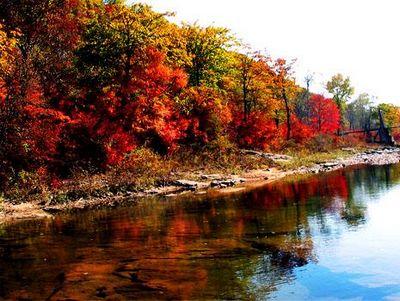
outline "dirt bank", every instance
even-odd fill
[[[135,202],[141,198],[162,196],[169,197],[175,197],[184,194],[194,194],[198,195],[207,194],[222,194],[238,192],[260,186],[281,179],[290,175],[313,174],[332,171],[350,166],[359,165],[380,165],[395,164],[400,162],[400,148],[378,148],[358,153],[353,149],[344,149],[349,154],[344,158],[340,158],[335,160],[323,162],[318,162],[312,166],[295,168],[284,169],[275,167],[266,169],[242,172],[237,175],[221,174],[203,174],[200,172],[196,172],[189,174],[182,174],[182,179],[173,182],[166,186],[156,187],[140,192],[123,192],[117,194],[65,202],[52,204],[52,202],[40,203],[26,203],[15,205],[5,201],[0,205],[0,222],[6,222],[22,219],[45,218],[51,218],[55,213],[68,210],[72,210],[96,208],[103,206],[113,206],[125,202]],[[245,155],[261,156],[279,161],[285,161],[296,160],[291,157],[258,152],[250,152]]]

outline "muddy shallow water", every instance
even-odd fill
[[[250,192],[221,197],[147,200],[131,206],[61,215],[51,220],[27,221],[0,228],[0,299],[41,300],[46,299],[59,300],[194,299],[267,299],[278,300],[347,299],[382,300],[400,299],[400,165],[388,166],[355,168],[309,177],[305,179],[274,183]]]

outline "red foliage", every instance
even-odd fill
[[[232,119],[231,111],[227,101],[224,98],[217,90],[203,86],[198,87],[192,87],[183,92],[180,97],[180,108],[181,112],[184,117],[187,124],[187,137],[186,142],[191,144],[196,143],[203,145],[215,139],[219,136],[227,134],[228,127]]]
[[[61,141],[61,134],[65,126],[69,122],[69,118],[61,112],[48,106],[43,96],[38,90],[37,86],[33,85],[27,92],[26,99],[23,105],[14,103],[7,101],[3,98],[0,103],[1,129],[1,137],[7,137],[6,143],[0,143],[0,150],[1,168],[0,175],[3,176],[10,170],[16,174],[22,171],[28,171],[36,170],[36,175],[41,179],[45,179],[49,169],[54,166],[57,159],[58,146]]]
[[[275,122],[264,113],[257,111],[252,111],[244,122],[243,115],[239,114],[235,114],[236,118],[234,124],[234,128],[233,133],[239,146],[245,148],[254,148],[263,150],[277,148],[282,141],[282,130],[276,126]]]
[[[85,143],[89,140],[95,142],[97,151],[101,152],[105,158],[104,164],[109,165],[117,164],[123,159],[125,154],[133,150],[136,146],[145,144],[162,153],[170,153],[177,147],[178,141],[184,137],[188,122],[180,116],[174,97],[186,84],[186,75],[179,69],[172,69],[163,64],[164,55],[153,49],[147,49],[145,57],[146,61],[135,69],[127,86],[123,91],[110,87],[100,95],[86,95],[76,102],[64,102],[64,109],[72,112],[73,126],[69,129],[78,135],[80,141],[69,141],[76,144]],[[82,145],[78,145],[71,150],[78,148],[82,150]],[[75,136],[68,133],[67,136]],[[94,145],[88,148],[92,149]]]
[[[31,157],[35,158],[35,162],[48,163],[54,160],[54,157],[57,152],[57,148],[60,141],[60,135],[64,126],[68,123],[70,119],[60,111],[46,107],[45,102],[42,97],[37,91],[28,94],[28,96],[30,103],[23,107],[22,110],[21,115],[25,117],[25,123],[26,125],[24,138],[21,140],[21,144],[25,147],[26,151],[29,152]]]
[[[132,80],[129,93],[139,95],[137,98],[129,103],[124,110],[129,121],[132,132],[142,143],[148,142],[155,150],[167,153],[172,152],[177,146],[178,141],[184,137],[187,123],[180,115],[176,104],[174,98],[187,84],[187,77],[181,69],[172,69],[164,64],[164,55],[153,49],[148,49],[147,55],[148,63],[147,67],[136,75]]]
[[[292,139],[297,143],[298,143],[302,144],[306,142],[315,135],[315,131],[309,126],[303,123],[294,115],[293,114],[291,118],[292,130],[292,134],[291,139]],[[286,133],[286,128],[285,131]]]
[[[233,132],[236,137],[236,141],[240,147],[249,148],[254,148],[264,150],[276,150],[281,149],[284,144],[287,129],[285,124],[281,125],[277,128],[275,121],[267,116],[265,113],[255,111],[249,115],[246,121],[244,121],[241,115],[237,114],[238,118],[235,120],[235,124]],[[309,126],[301,122],[296,116],[292,115],[291,120],[292,133],[291,138],[295,143],[303,144],[316,134]]]
[[[318,94],[313,94],[309,100],[309,104],[311,113],[310,124],[313,130],[320,133],[331,134],[335,133],[338,129],[340,125],[340,113],[338,107],[332,99],[328,99],[323,96]]]
[[[309,102],[308,120],[302,121],[292,112],[297,89],[291,74],[291,65],[280,59],[275,62],[261,56],[249,58],[241,68],[241,83],[233,83],[237,78],[223,66],[211,67],[207,74],[220,74],[216,85],[187,87],[188,75],[181,69],[170,66],[185,66],[190,59],[185,52],[185,34],[177,40],[176,49],[166,49],[166,54],[161,52],[163,39],[170,39],[164,32],[165,22],[156,14],[152,20],[151,12],[136,13],[130,8],[125,9],[120,5],[70,0],[60,1],[30,0],[12,1],[0,0],[3,8],[0,12],[1,29],[5,33],[0,36],[0,181],[23,171],[33,171],[45,178],[49,171],[65,175],[75,167],[96,170],[120,163],[128,153],[140,146],[146,146],[161,154],[170,154],[182,144],[193,146],[213,146],[232,145],[225,138],[229,135],[239,147],[276,150],[282,148],[289,139],[301,145],[318,133],[333,134],[340,126],[340,113],[334,102],[321,95],[312,95]],[[243,118],[243,105],[245,101],[246,118]],[[164,40],[169,46],[176,42]]]
[[[395,141],[400,141],[400,131],[399,131],[395,129],[392,134],[393,137]]]

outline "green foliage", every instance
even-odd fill
[[[186,43],[187,52],[191,60],[190,64],[185,67],[189,75],[189,83],[193,86],[198,86],[204,84],[211,87],[217,87],[221,82],[223,78],[229,71],[229,50],[235,42],[228,29],[217,27],[208,27],[204,28],[195,23],[191,25],[185,24],[183,28],[183,33],[186,39]]]
[[[369,95],[365,93],[361,94],[353,101],[348,105],[346,110],[346,114],[349,124],[350,129],[360,129],[364,128],[368,126],[371,120],[372,115],[372,101]]]
[[[343,127],[345,121],[344,116],[347,102],[354,92],[354,89],[351,84],[349,77],[345,78],[342,74],[337,74],[332,77],[330,81],[327,82],[326,87],[327,91],[333,95],[333,98],[337,105],[340,111],[341,115],[341,123]]]
[[[104,7],[100,8],[98,14],[89,20],[82,38],[82,42],[81,46],[77,51],[77,66],[80,72],[82,83],[93,88],[102,88],[111,85],[115,85],[119,86],[126,85],[132,74],[134,68],[142,62],[136,58],[145,55],[146,48],[155,47],[162,43],[164,27],[167,23],[164,14],[154,13],[149,6],[141,4],[135,4],[131,6],[122,5],[123,4],[109,4]]]

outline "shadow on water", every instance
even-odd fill
[[[73,300],[96,299],[208,299],[212,298],[233,299],[262,299],[277,293],[282,286],[300,282],[296,273],[299,269],[324,271],[319,264],[319,248],[315,247],[322,241],[332,239],[350,231],[357,231],[368,223],[368,204],[397,185],[400,178],[400,166],[358,168],[272,184],[244,194],[216,198],[143,201],[132,207],[123,207],[59,216],[50,221],[26,221],[0,229],[0,298],[25,300],[32,299]]]

